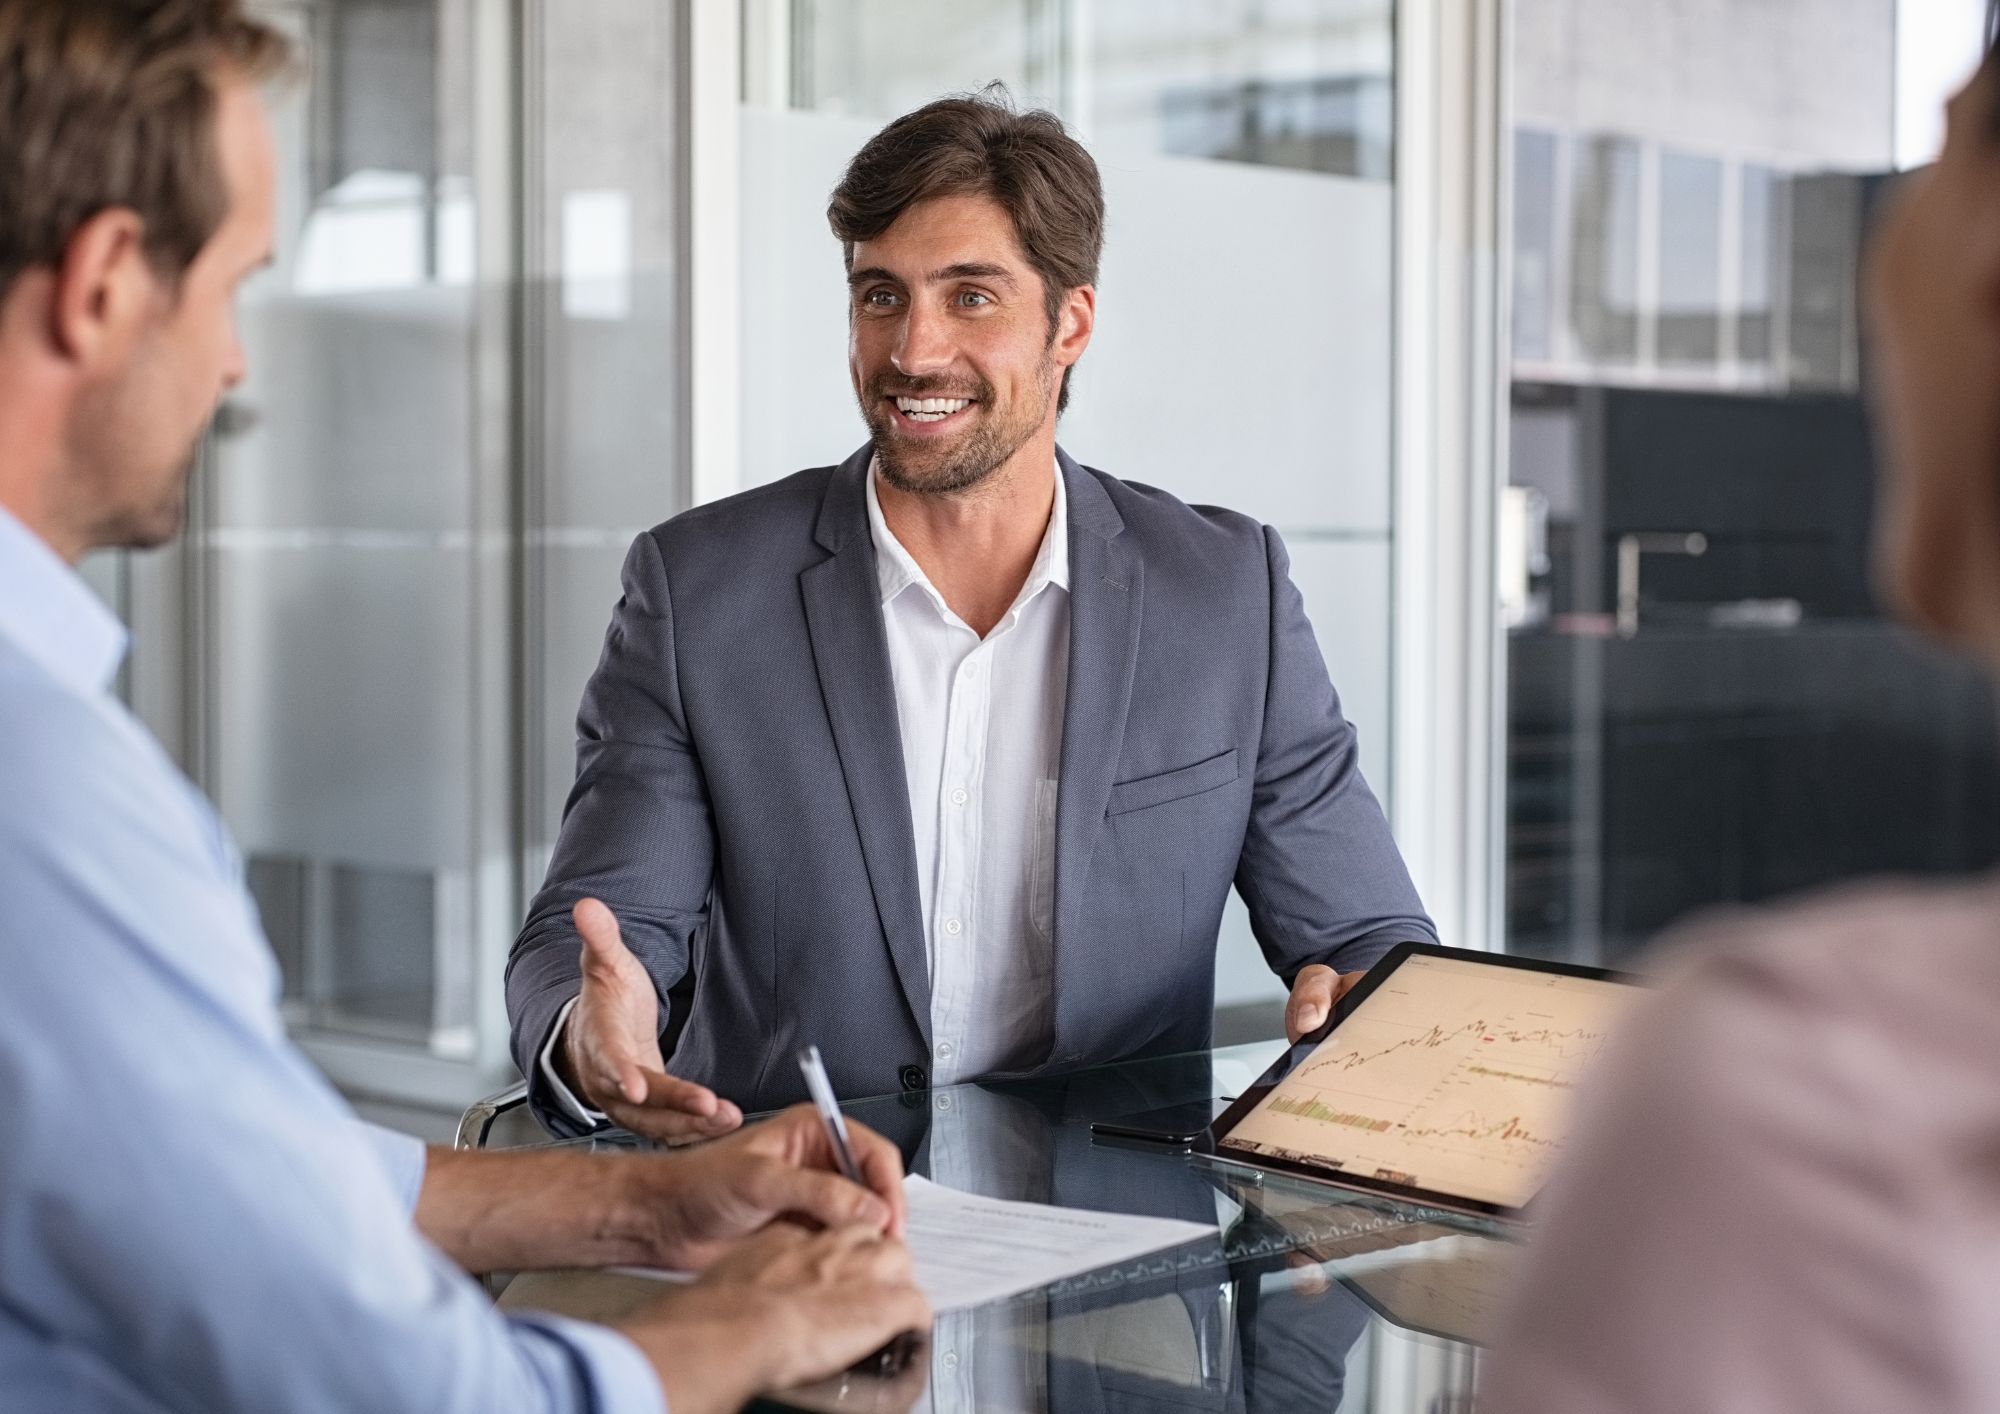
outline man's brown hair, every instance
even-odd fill
[[[78,229],[106,209],[130,209],[142,220],[146,254],[163,278],[176,283],[219,227],[230,204],[215,132],[220,84],[229,76],[258,82],[289,66],[292,46],[282,34],[246,14],[241,0],[0,0],[0,296],[28,269],[57,266]]]
[[[1051,339],[1067,292],[1097,282],[1104,230],[1104,200],[1097,165],[1056,116],[1044,110],[1016,111],[998,84],[980,94],[942,98],[892,121],[856,154],[831,197],[827,214],[851,270],[855,243],[881,236],[910,205],[943,196],[974,195],[993,199],[1008,213],[1024,253],[1043,281]],[[1058,409],[1068,406],[1070,370],[1065,370]]]

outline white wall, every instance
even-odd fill
[[[1943,105],[1976,69],[1983,54],[1986,0],[1906,0],[1899,8],[1896,30],[1896,81],[1895,156],[1898,169],[1912,168],[1933,161],[1942,148],[1944,136]]]
[[[1514,0],[1513,81],[1517,121],[1525,126],[1655,139],[1690,150],[1733,155],[1786,167],[1881,171],[1891,164],[1892,66],[1897,0],[1546,0]],[[1909,4],[1950,8],[1962,0],[1905,0]]]

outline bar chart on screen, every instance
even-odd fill
[[[1408,960],[1223,1140],[1224,1147],[1272,1157],[1304,1160],[1344,1172],[1518,1208],[1534,1193],[1559,1149],[1569,1103],[1576,1085],[1634,991],[1588,979],[1420,956]]]

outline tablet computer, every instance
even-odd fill
[[[1639,994],[1633,978],[1607,970],[1407,942],[1390,951],[1338,1004],[1328,1022],[1298,1042],[1214,1122],[1214,1158],[1326,1181],[1412,1203],[1501,1219],[1520,1218],[1564,1144],[1570,1098],[1611,1028]]]

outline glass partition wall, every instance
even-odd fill
[[[107,561],[93,572],[133,619],[132,701],[223,809],[284,972],[287,1019],[317,1061],[350,1090],[457,1107],[510,1075],[499,986],[506,951],[548,852],[574,765],[574,709],[617,595],[618,567],[634,534],[686,505],[678,376],[679,44],[675,7],[634,0],[489,5],[472,0],[276,0],[261,6],[304,43],[305,75],[275,97],[283,196],[276,267],[246,290],[241,324],[253,374],[224,407],[195,483],[188,538],[172,555]]]
[[[253,374],[224,409],[190,533],[200,617],[199,776],[237,835],[267,932],[283,963],[288,1015],[304,1036],[469,1065],[478,1053],[477,938],[503,921],[511,900],[506,755],[509,714],[510,448],[503,434],[506,384],[487,373],[507,345],[511,245],[505,167],[478,119],[491,75],[479,73],[475,7],[373,0],[289,6],[311,63],[303,84],[279,97],[284,200],[277,269],[247,291],[242,327]]]
[[[1509,642],[1505,934],[1513,951],[1614,963],[1694,907],[1759,899],[1859,873],[1965,871],[2000,859],[2000,785],[1990,695],[1974,671],[1929,651],[1886,620],[1868,577],[1874,459],[1867,420],[1856,279],[1863,233],[1895,167],[1900,20],[1947,21],[1954,4],[1965,12],[1963,71],[1975,63],[1982,0],[1814,0],[1663,5],[1647,0],[1513,0],[1511,473],[1502,511],[1500,602]]]

